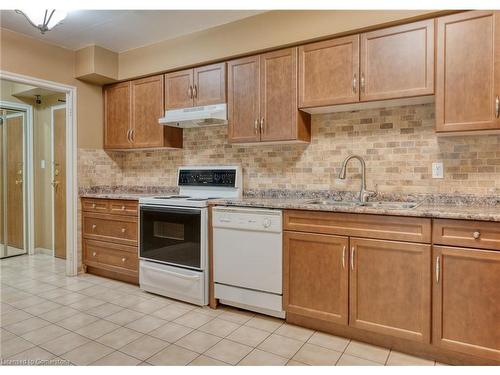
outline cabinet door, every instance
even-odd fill
[[[194,98],[195,106],[200,106],[224,103],[226,102],[226,70],[225,63],[221,63],[200,67],[194,69]]]
[[[496,113],[496,101],[500,92],[500,17],[498,12],[486,11],[471,11],[443,17],[437,19],[436,103],[436,131],[443,132],[500,129],[500,122]]]
[[[284,232],[284,306],[286,311],[304,316],[333,322],[346,325],[348,316],[348,237],[291,232]]]
[[[123,149],[131,147],[130,135],[131,125],[131,95],[130,97],[131,86],[130,82],[124,82],[104,87],[104,148],[111,149]]]
[[[165,110],[192,107],[194,102],[193,100],[194,96],[193,89],[193,68],[181,71],[169,73],[165,74]]]
[[[433,289],[433,343],[440,347],[500,361],[500,252],[471,249],[435,246],[433,250],[434,266]]]
[[[261,102],[261,141],[280,141],[293,140],[297,138],[297,116],[298,112],[297,99],[297,48],[291,48],[272,52],[261,55],[261,94],[260,98]]]
[[[299,47],[299,108],[308,107],[323,106],[355,102],[359,101],[359,35],[355,35],[311,44]]]
[[[160,147],[163,146],[163,136],[164,126],[158,124],[158,120],[163,114],[163,76],[160,75],[132,81],[131,87],[132,99],[132,132],[131,136],[132,142],[134,148]]]
[[[431,19],[361,34],[361,70],[360,93],[361,101],[377,100],[425,95],[432,95],[434,91],[434,20]]]
[[[239,142],[256,142],[260,140],[260,134],[258,125],[260,114],[260,83],[259,79],[260,75],[260,63],[259,56],[251,56],[245,58],[234,60],[227,63],[228,71],[228,112],[229,124],[228,129],[230,142],[234,143]]]
[[[350,242],[351,249],[350,260],[350,313],[349,324],[353,327],[415,341],[426,343],[430,342],[431,288],[431,246],[423,244],[352,238]]]

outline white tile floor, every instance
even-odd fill
[[[65,268],[64,261],[42,254],[4,259],[0,261],[0,313],[0,356],[4,364],[44,364],[48,359],[54,364],[97,365],[434,365],[434,362],[366,344],[287,324],[281,320],[225,307],[215,310],[195,306],[143,292],[136,286],[87,274],[72,278],[64,276]]]

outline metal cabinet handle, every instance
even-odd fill
[[[440,256],[437,256],[436,260],[435,269],[436,279],[436,283],[439,283],[440,275]]]
[[[131,130],[129,130],[131,129],[127,130],[127,138],[128,142],[131,142],[130,134]]]
[[[96,208],[96,204],[94,202],[92,205],[93,210],[94,209]]]
[[[187,91],[188,97],[192,99],[193,97],[193,89],[191,85],[190,85],[188,89],[188,93]]]
[[[351,257],[350,262],[351,260],[351,270],[354,270],[354,262],[355,248],[356,247],[352,246],[351,251]]]
[[[263,116],[260,120],[260,129],[261,133],[264,133],[264,120]]]
[[[126,258],[122,258],[122,262],[125,263],[126,262]]]
[[[23,183],[23,180],[15,180],[15,185],[19,185]]]
[[[474,232],[473,233],[473,238],[475,239],[479,239],[481,234],[480,231],[476,231]]]
[[[257,119],[255,119],[254,124],[254,129],[256,134],[258,134],[259,128],[259,120]]]
[[[130,135],[131,133],[131,142],[135,142],[135,131],[136,130],[132,129]]]
[[[353,93],[356,93],[357,91],[357,76],[358,75],[354,74],[352,84],[352,89]]]
[[[196,98],[197,98],[197,86],[195,83],[193,91],[193,97]]]
[[[125,205],[122,205],[121,208],[122,212],[123,211],[126,209]]]
[[[365,91],[365,80],[364,73],[361,73],[360,80],[360,87],[362,92],[364,93]]]
[[[346,246],[343,247],[342,256],[342,268],[345,269],[345,260]]]
[[[96,252],[93,252],[92,255],[94,258],[96,256]]]
[[[124,233],[126,232],[126,228],[121,228],[121,232]]]
[[[499,118],[500,114],[500,99],[498,95],[497,94],[495,101],[495,114],[496,118]]]
[[[95,225],[97,224],[93,224],[92,226],[92,230],[95,230],[97,226]]]

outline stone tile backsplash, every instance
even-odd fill
[[[312,116],[312,139],[310,144],[250,145],[227,144],[227,127],[210,127],[184,130],[184,150],[165,150],[118,152],[90,149],[80,149],[78,157],[79,185],[83,187],[98,185],[153,186],[166,187],[175,186],[176,168],[182,165],[203,165],[238,164],[243,167],[244,190],[278,189],[299,190],[340,190],[355,191],[359,189],[359,166],[356,160],[351,161],[346,181],[338,181],[337,176],[342,161],[348,154],[357,153],[366,159],[368,189],[396,193],[462,193],[484,195],[495,195],[500,193],[500,135],[437,136],[434,131],[434,103],[429,104],[317,115]],[[431,163],[440,160],[444,163],[444,179],[431,179]]]

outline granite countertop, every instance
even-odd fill
[[[263,191],[251,191],[245,192],[246,196],[238,199],[215,199],[210,201],[210,205],[218,205],[283,209],[295,209],[317,211],[372,214],[399,216],[439,218],[489,221],[500,222],[500,196],[495,195],[484,197],[468,195],[454,194],[426,195],[406,195],[386,193],[379,193],[373,200],[385,201],[422,202],[416,208],[400,209],[390,209],[378,207],[354,206],[342,206],[323,204],[314,204],[310,202],[320,199],[354,200],[357,193],[329,191],[308,192],[279,190],[267,190]],[[80,197],[93,198],[133,200],[140,200],[138,198],[165,194],[169,195],[178,194],[177,187],[118,187],[100,186],[80,190]]]
[[[311,199],[289,199],[259,198],[243,198],[239,199],[212,200],[210,204],[217,205],[286,209],[293,209],[334,212],[373,214],[400,216],[439,218],[490,221],[496,221],[500,222],[500,206],[475,204],[437,203],[423,203],[416,208],[408,209],[390,209],[373,207],[353,206],[342,206],[323,204],[311,204]]]

